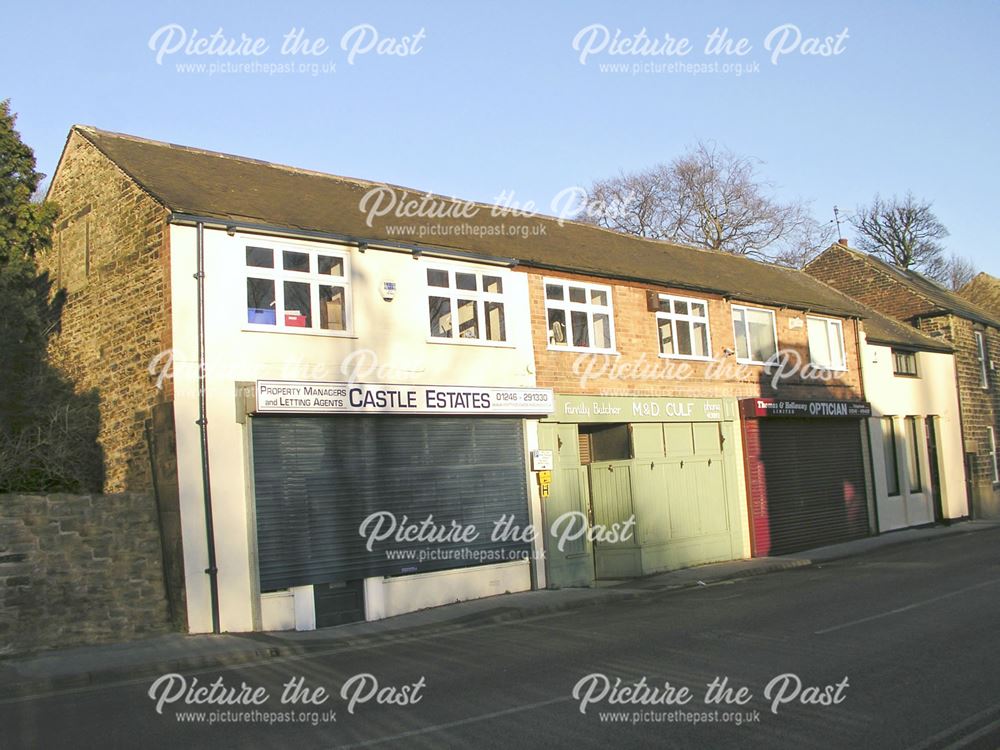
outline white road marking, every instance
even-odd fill
[[[479,715],[456,721],[430,726],[393,735],[346,745],[339,745],[335,746],[337,750],[346,750],[350,748],[366,747],[402,739],[475,723],[481,721],[531,710],[554,704],[572,700],[571,696],[562,697]]]
[[[1000,583],[1000,578],[956,590],[940,596],[921,601],[885,612],[851,621],[813,632],[818,635],[825,634],[886,617],[908,611],[956,596],[973,590]]]

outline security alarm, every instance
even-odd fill
[[[396,283],[393,281],[381,281],[381,294],[384,300],[389,301],[393,299],[396,295]]]

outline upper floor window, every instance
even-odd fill
[[[611,287],[552,279],[544,279],[548,344],[550,348],[557,348],[604,351],[609,352],[614,351],[614,338]]]
[[[350,332],[350,285],[349,258],[347,253],[296,246],[270,246],[262,244],[245,246],[247,310],[246,321],[249,327],[264,330]]]
[[[732,311],[737,361],[749,364],[766,364],[777,352],[777,338],[774,312],[769,310],[738,305],[732,305]]]
[[[893,367],[893,371],[895,375],[900,376],[916,377],[918,375],[917,364],[917,356],[916,352],[892,349]]]
[[[811,363],[817,367],[829,370],[847,370],[842,321],[834,319],[807,316],[808,341]]]
[[[465,342],[507,342],[506,329],[504,278],[498,272],[480,271],[440,267],[426,270],[430,334],[433,339],[447,339]]]
[[[659,295],[659,309],[656,314],[660,352],[664,356],[680,358],[705,359],[710,358],[711,352],[708,312],[708,305],[706,300],[666,295]]]
[[[986,342],[984,331],[974,331],[977,350],[977,357],[980,364],[980,386],[985,389],[988,388],[988,364]]]

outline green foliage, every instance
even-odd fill
[[[65,294],[55,290],[47,274],[38,274],[35,257],[50,246],[52,227],[58,212],[54,204],[32,201],[43,175],[36,171],[34,154],[18,135],[8,100],[0,103],[0,492],[27,491],[75,491],[100,489],[101,457],[96,441],[99,421],[95,394],[77,395],[69,382],[47,362],[48,338],[57,331]]]

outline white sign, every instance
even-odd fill
[[[546,415],[554,412],[554,397],[552,389],[479,387],[464,386],[282,381],[261,380],[256,385],[256,411],[263,413],[360,413],[383,414],[477,414]]]
[[[534,450],[531,454],[532,471],[551,471],[553,468],[553,450]]]

